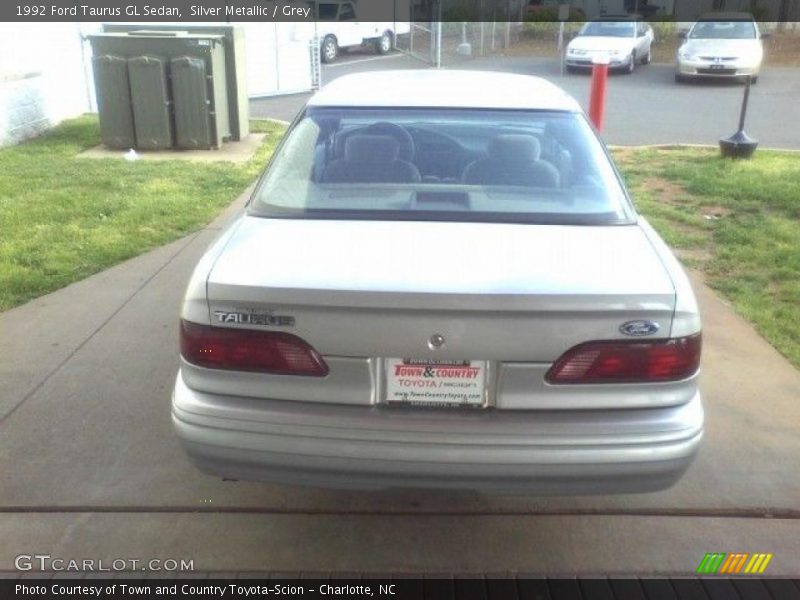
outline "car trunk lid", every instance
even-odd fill
[[[668,337],[675,300],[673,282],[639,226],[570,226],[515,224],[270,219],[246,216],[209,274],[207,287],[211,324],[219,326],[278,329],[300,336],[325,356],[368,357],[406,357],[533,362],[552,362],[568,348],[586,340],[623,338],[619,325],[631,320],[650,320],[660,325],[656,337]],[[439,348],[430,348],[429,341],[435,333],[446,340]]]

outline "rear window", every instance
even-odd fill
[[[287,135],[262,178],[249,209],[252,216],[312,218],[495,221],[601,225],[633,223],[633,211],[605,151],[583,115],[566,112],[500,110],[309,108]]]

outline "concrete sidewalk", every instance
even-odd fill
[[[224,482],[197,472],[187,461],[170,429],[169,400],[178,363],[177,318],[184,287],[196,261],[221,227],[244,203],[243,197],[212,225],[195,234],[0,315],[0,538],[4,539],[0,570],[11,569],[13,556],[27,550],[91,557],[93,553],[166,555],[175,551],[202,558],[203,569],[369,570],[435,567],[442,570],[542,567],[542,571],[638,573],[693,569],[707,550],[776,552],[771,573],[800,574],[800,459],[800,374],[705,285],[695,282],[706,324],[702,384],[707,414],[707,436],[699,458],[679,485],[666,492],[640,495],[584,497],[489,497],[474,493],[403,491],[367,493],[306,489],[245,482]]]

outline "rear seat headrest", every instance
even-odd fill
[[[493,138],[490,142],[487,151],[488,157],[494,160],[498,160],[518,162],[533,162],[539,160],[541,153],[541,148],[539,140],[535,136],[520,134],[502,134]]]
[[[350,162],[373,163],[386,163],[397,160],[399,154],[400,146],[399,142],[392,137],[383,135],[353,135],[348,138],[345,144],[345,159]]]

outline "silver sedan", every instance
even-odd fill
[[[543,79],[511,74],[433,70],[365,73],[338,78],[312,98],[281,143],[240,218],[224,231],[198,264],[189,283],[181,316],[181,363],[172,400],[172,423],[191,460],[203,471],[227,478],[346,488],[427,487],[546,493],[612,493],[663,489],[676,482],[689,465],[703,436],[703,411],[697,385],[702,329],[695,298],[683,269],[657,234],[636,211],[610,158],[576,101]]]
[[[766,33],[761,33],[757,24],[749,16],[732,14],[728,16],[729,20],[724,20],[726,15],[718,16],[713,14],[694,24],[688,32],[682,35],[684,41],[678,51],[675,79],[680,82],[688,79],[700,77],[719,78],[737,78],[750,77],[752,82],[756,82],[761,69],[764,54],[762,38],[768,37]]]

